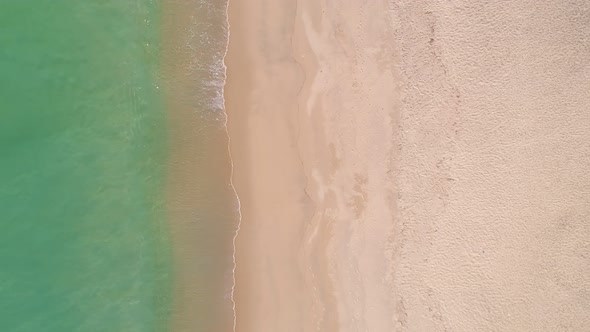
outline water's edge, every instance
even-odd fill
[[[227,149],[231,166],[230,185],[234,193],[237,204],[238,218],[234,236],[232,240],[233,251],[232,256],[233,265],[232,274],[232,282],[230,295],[233,313],[233,331],[236,331],[237,316],[236,313],[236,304],[234,296],[236,281],[235,277],[236,275],[236,240],[239,234],[242,220],[241,207],[240,199],[234,184],[234,163],[232,158],[231,143],[231,137],[228,128],[228,116],[225,104],[225,92],[227,80],[227,65],[226,58],[229,47],[229,43],[231,36],[231,28],[229,20],[229,2],[232,0],[227,0],[225,12],[226,16],[227,38],[227,43],[223,57],[224,79],[224,83],[222,91],[223,103],[223,107],[225,118],[224,126],[228,141]]]

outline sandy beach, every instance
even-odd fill
[[[228,58],[227,104],[235,172],[235,184],[242,203],[242,226],[237,241],[237,331],[369,331],[392,330],[391,309],[391,283],[382,276],[390,275],[392,248],[393,217],[395,213],[395,183],[392,178],[395,161],[395,132],[398,110],[398,92],[394,62],[381,60],[396,57],[394,47],[385,41],[393,34],[393,21],[383,9],[387,2],[362,8],[353,3],[347,4],[285,1],[272,5],[257,1],[235,1],[230,4],[231,37]]]
[[[590,248],[590,95],[590,5],[583,1],[547,1],[539,8],[532,0],[501,4],[490,1],[439,1],[230,0],[230,43],[226,60],[228,77],[225,90],[234,184],[241,202],[241,226],[236,241],[236,332],[347,331],[580,331],[590,328],[590,262],[587,255]]]

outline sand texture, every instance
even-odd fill
[[[590,92],[590,3],[583,1],[512,1],[451,1],[231,0],[230,5],[230,40],[226,100],[236,190],[240,196],[242,220],[236,243],[236,332],[350,331],[590,331]]]

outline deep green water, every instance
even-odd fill
[[[170,253],[164,207],[164,197],[166,146],[166,117],[162,95],[158,87],[160,44],[157,1],[143,0],[1,0],[0,5],[0,332],[50,331],[164,331],[168,325],[171,273]]]

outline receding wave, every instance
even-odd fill
[[[226,67],[224,62],[229,40],[228,1],[200,1],[183,3],[182,9],[190,8],[191,12],[173,13],[170,19],[183,19],[182,23],[173,20],[175,43],[171,51],[173,67],[178,69],[175,75],[171,76],[173,101],[177,108],[175,127],[183,132],[171,134],[179,138],[171,145],[177,152],[176,159],[172,158],[171,175],[176,186],[172,185],[171,192],[173,203],[177,205],[171,227],[175,228],[177,253],[176,259],[177,277],[173,323],[176,330],[192,330],[196,326],[204,330],[227,330],[235,325],[235,308],[233,299],[235,260],[235,249],[234,242],[240,222],[239,201],[232,183],[233,167],[230,155],[224,97],[226,77]]]

